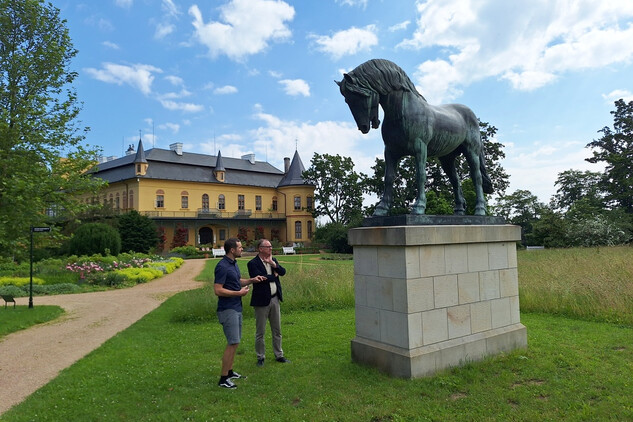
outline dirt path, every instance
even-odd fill
[[[56,377],[58,373],[98,347],[114,335],[128,327],[161,304],[166,299],[175,293],[200,287],[203,285],[193,279],[203,270],[206,260],[188,260],[176,271],[152,282],[126,289],[80,294],[34,297],[34,306],[43,305],[59,305],[67,312],[62,317],[56,320],[8,335],[0,340],[0,415],[16,404]],[[18,305],[28,305],[28,297],[16,299]]]

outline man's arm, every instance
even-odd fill
[[[231,290],[224,288],[223,284],[218,283],[214,283],[214,292],[216,296],[229,297],[241,296],[245,296],[249,291],[249,287],[244,287],[238,291]]]

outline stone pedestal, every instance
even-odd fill
[[[415,225],[417,226],[365,227],[349,230],[349,243],[354,246],[355,297],[356,303],[356,337],[351,341],[352,360],[373,366],[393,376],[408,378],[422,377],[443,369],[527,346],[526,328],[520,323],[516,243],[520,238],[520,227],[511,225]]]

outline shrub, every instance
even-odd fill
[[[128,281],[133,282],[138,284],[147,282],[153,279],[161,277],[163,274],[163,272],[159,270],[151,268],[126,268],[118,271],[119,273],[125,276]]]
[[[177,254],[181,255],[185,257],[193,257],[200,256],[201,254],[196,247],[192,246],[179,246],[181,247],[176,247],[170,250],[170,253],[175,254]]]
[[[0,278],[0,286],[7,285],[11,285],[21,287],[19,286],[30,285],[30,277],[9,277],[5,276]],[[45,284],[44,280],[40,278],[33,277],[33,284],[41,285]]]
[[[140,214],[135,210],[131,211],[118,217],[118,229],[121,240],[121,250],[128,252],[128,251],[146,253],[159,244],[160,238],[155,223],[148,217]]]
[[[100,254],[104,256],[109,255],[119,255],[121,248],[121,239],[117,230],[107,224],[101,223],[88,223],[79,227],[75,232],[69,243],[69,249],[71,254],[86,255]]]

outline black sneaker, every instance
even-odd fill
[[[221,381],[218,383],[219,387],[229,389],[235,389],[238,387],[231,381],[232,380],[228,378],[224,381]]]
[[[260,367],[264,366],[264,361],[266,361],[262,358],[263,359],[258,359],[257,362],[257,366]]]
[[[291,361],[282,356],[283,357],[276,358],[276,361],[280,363],[290,363]]]
[[[246,376],[244,376],[238,373],[231,370],[228,375],[228,379],[232,380],[235,379],[246,379]]]

